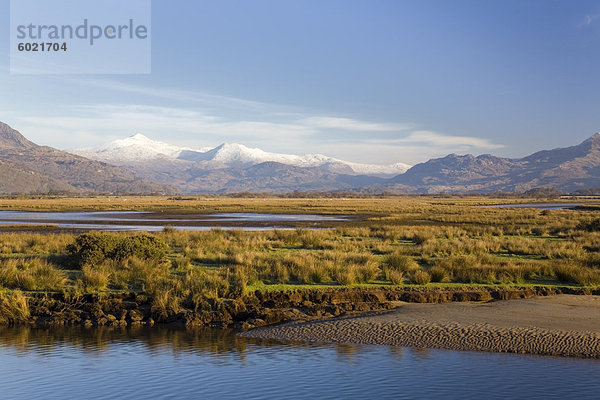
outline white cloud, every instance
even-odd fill
[[[381,164],[386,164],[400,162],[412,164],[423,162],[431,158],[441,157],[451,153],[473,153],[478,154],[493,149],[498,149],[505,146],[493,143],[486,139],[462,136],[452,136],[430,131],[412,131],[406,136],[393,139],[379,138],[369,138],[351,143],[340,141],[323,143],[319,146],[322,151],[331,156],[370,163]]]
[[[16,119],[19,129],[27,136],[36,142],[65,148],[86,147],[94,147],[116,137],[123,137],[139,132],[156,139],[189,145],[191,141],[195,143],[195,147],[204,147],[208,145],[217,145],[224,141],[250,141],[255,142],[291,140],[316,134],[316,130],[299,124],[258,121],[232,121],[198,111],[185,109],[139,105],[89,105],[70,108],[65,116],[39,117],[31,117],[27,116]],[[53,143],[48,143],[48,138],[52,138]]]
[[[148,97],[160,100],[183,103],[190,107],[202,107],[206,109],[217,110],[240,110],[256,112],[283,113],[293,113],[298,110],[288,106],[245,99],[232,96],[228,96],[194,90],[190,90],[168,87],[153,87],[130,84],[114,80],[106,79],[84,78],[75,78],[68,76],[58,76],[57,78],[70,83],[80,85],[86,87],[93,86],[102,89],[121,92]]]
[[[600,18],[600,13],[595,13],[597,14],[587,14],[579,24],[579,27],[586,27],[592,25],[594,22],[595,21]]]
[[[335,117],[311,117],[301,120],[300,122],[306,125],[318,128],[337,129],[343,130],[362,131],[389,132],[387,131],[402,131],[408,129],[410,129],[411,125],[405,124],[380,123],[363,121],[349,118]]]
[[[400,143],[421,143],[433,146],[448,148],[469,149],[467,148],[480,149],[496,149],[504,147],[503,145],[495,144],[486,139],[473,137],[461,136],[451,136],[429,131],[416,131],[413,132],[405,138],[397,140]]]

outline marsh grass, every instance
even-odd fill
[[[110,270],[104,266],[96,266],[84,265],[82,268],[82,282],[86,291],[91,292],[104,291],[107,289],[110,282],[111,274]]]
[[[151,293],[153,301],[152,299],[151,311],[156,316],[158,321],[162,321],[166,320],[171,316],[178,314],[181,310],[181,299],[174,289],[167,288],[162,290],[157,290]]]
[[[437,266],[434,266],[428,270],[429,273],[431,278],[431,282],[441,283],[444,282],[449,282],[450,280],[448,273],[445,269]]]
[[[415,270],[411,275],[410,279],[413,284],[422,285],[426,285],[430,283],[431,281],[431,277],[429,273],[423,270]]]
[[[571,283],[588,286],[595,286],[600,285],[600,270],[586,268],[563,262],[555,264],[554,272],[557,278],[560,282]]]
[[[166,198],[30,199],[0,199],[0,208],[37,209],[160,210],[166,212],[228,212],[323,213],[356,216],[348,221],[332,223],[329,229],[310,230],[305,228],[288,230],[253,231],[213,229],[209,231],[187,232],[168,228],[147,238],[131,233],[102,233],[92,237],[108,238],[107,247],[99,246],[99,258],[79,264],[82,270],[73,270],[69,260],[77,251],[77,236],[69,233],[0,233],[0,286],[25,292],[34,290],[91,293],[126,290],[151,297],[153,309],[160,318],[168,318],[185,307],[200,310],[216,307],[225,299],[237,299],[251,288],[288,287],[332,287],[381,283],[400,285],[408,282],[421,285],[432,283],[447,285],[516,285],[537,283],[600,286],[600,238],[595,211],[557,210],[547,213],[532,209],[487,208],[478,206],[496,203],[532,201],[520,199],[497,199],[478,197],[411,196],[405,197],[355,199],[287,199],[279,198],[245,199],[197,197],[185,202]],[[159,257],[151,256],[156,243]],[[123,243],[117,252],[117,242]]]
[[[36,291],[40,290],[47,291],[57,291],[63,288],[67,280],[65,272],[56,268],[45,260],[37,258],[31,258],[29,259],[11,259],[0,261],[0,285],[12,289],[19,289],[27,291]]]
[[[18,290],[7,292],[0,292],[0,323],[5,324],[12,324],[26,322],[30,314],[30,310],[26,296]]]
[[[414,271],[419,269],[419,265],[416,260],[412,257],[396,252],[395,253],[388,255],[386,267],[392,270],[400,271],[405,273]]]
[[[404,283],[404,276],[403,272],[396,270],[388,270],[386,273],[385,279],[389,281],[393,284],[396,285],[400,285]]]
[[[357,269],[355,265],[346,266],[337,268],[335,275],[335,280],[338,284],[346,286],[352,285],[357,283]]]

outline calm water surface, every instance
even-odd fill
[[[346,345],[290,344],[241,338],[228,331],[216,330],[181,330],[155,327],[129,331],[101,329],[66,328],[62,329],[0,328],[0,399],[260,399],[264,398],[281,399],[345,398],[373,399],[422,398],[471,399],[543,398],[548,399],[597,399],[600,392],[600,361],[576,359],[370,346]]]
[[[183,215],[133,211],[81,212],[38,212],[16,211],[0,211],[0,224],[11,225],[53,225],[67,229],[138,231],[158,231],[167,226],[177,229],[186,230],[209,230],[215,228],[229,229],[260,230],[294,227],[294,223],[322,223],[347,220],[347,216],[336,216],[301,214],[271,214],[247,213],[187,214]]]

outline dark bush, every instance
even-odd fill
[[[167,254],[168,246],[163,240],[149,234],[141,234],[122,238],[117,244],[112,255],[111,259],[122,260],[131,257],[135,257],[147,260],[164,260]]]
[[[96,264],[101,262],[112,255],[120,239],[118,236],[101,233],[87,233],[78,236],[73,244],[67,246],[67,251],[73,264],[79,267],[86,264]]]
[[[124,237],[105,233],[87,233],[78,236],[73,244],[67,246],[67,251],[72,264],[75,266],[80,267],[87,264],[92,265],[100,263],[106,259],[121,260],[131,257],[136,257],[140,259],[161,261],[165,259],[167,254],[168,246],[164,241],[150,234],[141,234],[133,236]]]

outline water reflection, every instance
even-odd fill
[[[493,399],[529,397],[595,399],[600,388],[598,377],[600,361],[511,355],[340,344],[286,343],[239,337],[232,331],[213,329],[182,329],[159,326],[129,329],[65,327],[60,328],[0,327],[0,399],[127,399],[141,398],[164,399],[221,399],[226,398],[269,399],[408,398],[484,398]]]
[[[0,224],[11,225],[53,225],[65,229],[103,230],[150,231],[160,231],[166,226],[176,229],[200,231],[207,230],[217,227],[227,229],[260,230],[301,226],[306,227],[313,225],[319,227],[326,223],[344,221],[349,218],[345,216],[306,214],[277,214],[243,213],[191,214],[173,214],[154,212],[137,211],[77,212],[39,212],[17,211],[0,211]]]
[[[269,341],[244,338],[236,335],[232,330],[206,328],[186,329],[160,326],[151,328],[147,327],[118,328],[104,327],[91,328],[77,327],[64,327],[42,328],[25,326],[15,327],[0,327],[0,347],[9,347],[21,353],[28,353],[33,352],[43,356],[52,350],[60,349],[66,345],[75,349],[83,351],[88,354],[100,356],[109,352],[111,348],[122,343],[136,343],[150,353],[160,353],[169,352],[173,354],[203,352],[211,355],[228,354],[234,353],[242,355],[247,352],[252,345],[266,345]],[[278,345],[275,341],[272,345]]]

